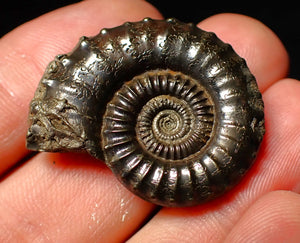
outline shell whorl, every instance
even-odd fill
[[[163,71],[160,70],[156,71],[150,71],[136,77],[131,81],[124,84],[109,103],[104,117],[103,128],[103,145],[107,155],[110,153],[109,148],[112,148],[113,157],[115,149],[121,149],[124,145],[130,147],[134,143],[138,142],[139,146],[149,154],[159,159],[172,160],[179,160],[184,159],[200,150],[207,142],[211,134],[213,123],[214,113],[211,99],[203,87],[196,81],[180,73],[173,73],[169,70]],[[110,157],[106,161],[111,161]]]
[[[129,22],[115,28],[101,30],[97,36],[91,38],[83,37],[72,53],[58,56],[48,67],[41,81],[31,104],[30,120],[31,124],[27,137],[27,146],[32,149],[46,151],[72,151],[85,150],[97,158],[105,158],[106,163],[125,186],[130,190],[148,201],[165,206],[191,206],[208,201],[224,193],[238,182],[253,163],[264,133],[264,122],[263,103],[255,79],[247,67],[245,61],[234,52],[231,46],[218,39],[215,34],[203,31],[192,24],[185,24],[174,19],[162,20],[154,20],[147,18],[142,21],[133,23]]]

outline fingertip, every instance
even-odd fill
[[[300,99],[299,95],[300,91],[300,82],[293,79],[281,79],[264,92],[263,97],[265,108],[265,130],[266,130],[260,152],[255,164],[255,169],[249,172],[253,178],[247,190],[251,198],[256,198],[266,192],[275,190],[284,189],[290,190],[299,187],[300,165],[299,167],[300,156],[299,152],[300,148],[300,107],[299,105]]]
[[[0,242],[10,242],[10,238],[17,242],[44,242],[46,234],[47,241],[56,242],[98,242],[123,242],[135,232],[156,207],[134,195],[121,185],[106,166],[99,161],[85,154],[61,153],[40,153],[30,159],[13,173],[9,175],[1,185],[0,196],[0,213],[1,217],[0,232]]]
[[[299,96],[300,90],[300,82],[296,80],[292,79],[282,79],[277,82],[273,85],[264,93],[263,97],[265,105],[265,116],[267,129],[270,134],[272,134],[272,140],[269,141],[269,146],[277,147],[276,153],[274,149],[274,154],[279,154],[280,150],[280,145],[284,152],[288,151],[288,148],[298,147],[300,141],[299,138],[299,132],[300,126],[299,122],[300,118],[300,109],[299,104],[300,100]],[[286,149],[285,146],[282,145],[286,145]]]
[[[226,242],[300,242],[300,195],[287,191],[275,191],[267,194],[255,202],[246,212],[226,238]]]
[[[218,36],[221,39],[225,42],[230,43],[238,54],[246,60],[250,70],[257,79],[259,87],[262,92],[275,82],[280,79],[286,76],[289,68],[289,59],[288,54],[283,44],[273,31],[261,22],[251,17],[239,14],[226,13],[222,14],[218,14],[208,18],[197,25],[204,30],[215,32]]]

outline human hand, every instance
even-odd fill
[[[256,162],[239,185],[222,197],[204,205],[190,208],[158,208],[133,195],[120,184],[105,165],[87,155],[76,154],[40,153],[30,157],[26,157],[29,153],[25,147],[25,136],[27,129],[27,118],[29,103],[46,66],[56,54],[70,52],[82,35],[91,36],[96,35],[101,28],[117,26],[126,21],[138,21],[145,17],[162,18],[158,11],[145,2],[132,0],[124,1],[89,1],[81,2],[49,13],[21,26],[5,36],[0,41],[0,170],[3,175],[0,187],[0,242],[41,242],[45,241],[62,242],[121,242],[127,239],[131,242],[300,242],[300,189],[300,111],[299,102],[300,84],[295,80],[284,78],[288,69],[288,56],[280,41],[266,26],[255,20],[244,16],[229,14],[216,15],[198,24],[201,29],[215,32],[220,39],[231,44],[238,54],[246,59],[250,69],[257,79],[265,104],[266,133]],[[149,220],[153,212],[157,213]],[[12,166],[14,169],[6,173]]]

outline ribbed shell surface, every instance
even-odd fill
[[[98,35],[91,38],[83,37],[75,49],[70,54],[58,56],[48,67],[41,81],[31,104],[31,110],[29,118],[31,125],[27,137],[27,145],[30,149],[43,151],[86,150],[97,158],[105,158],[106,163],[118,178],[128,189],[148,201],[165,206],[191,206],[208,201],[224,193],[238,182],[253,163],[264,133],[264,123],[263,102],[254,77],[250,72],[244,60],[235,53],[230,45],[218,39],[215,34],[203,31],[192,24],[185,24],[174,19],[162,20],[154,20],[147,18],[140,22],[130,23],[111,29],[102,29]],[[153,107],[160,107],[157,113],[151,111]],[[154,119],[154,125],[148,121],[148,116]],[[159,142],[149,142],[153,136]],[[181,124],[188,125],[187,129],[181,129]],[[167,143],[163,140],[167,136]],[[147,127],[152,130],[148,132]],[[199,127],[204,130],[200,132]]]

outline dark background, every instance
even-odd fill
[[[225,12],[241,13],[255,18],[261,21],[272,29],[279,37],[287,48],[291,62],[289,77],[300,79],[300,68],[299,70],[300,60],[300,7],[296,6],[292,6],[287,2],[280,2],[281,6],[274,6],[274,2],[271,6],[265,7],[255,6],[250,6],[246,3],[242,1],[242,7],[236,6],[228,6],[228,4],[221,6],[216,1],[208,1],[203,7],[203,1],[193,0],[175,1],[177,0],[162,0],[158,1],[154,0],[150,0],[149,2],[158,8],[165,17],[174,17],[185,22],[192,22],[197,23],[203,19],[215,14]],[[78,2],[77,0],[24,0],[21,2],[11,1],[7,1],[5,6],[1,6],[0,13],[0,36],[2,36],[17,26],[54,9],[73,3]]]

